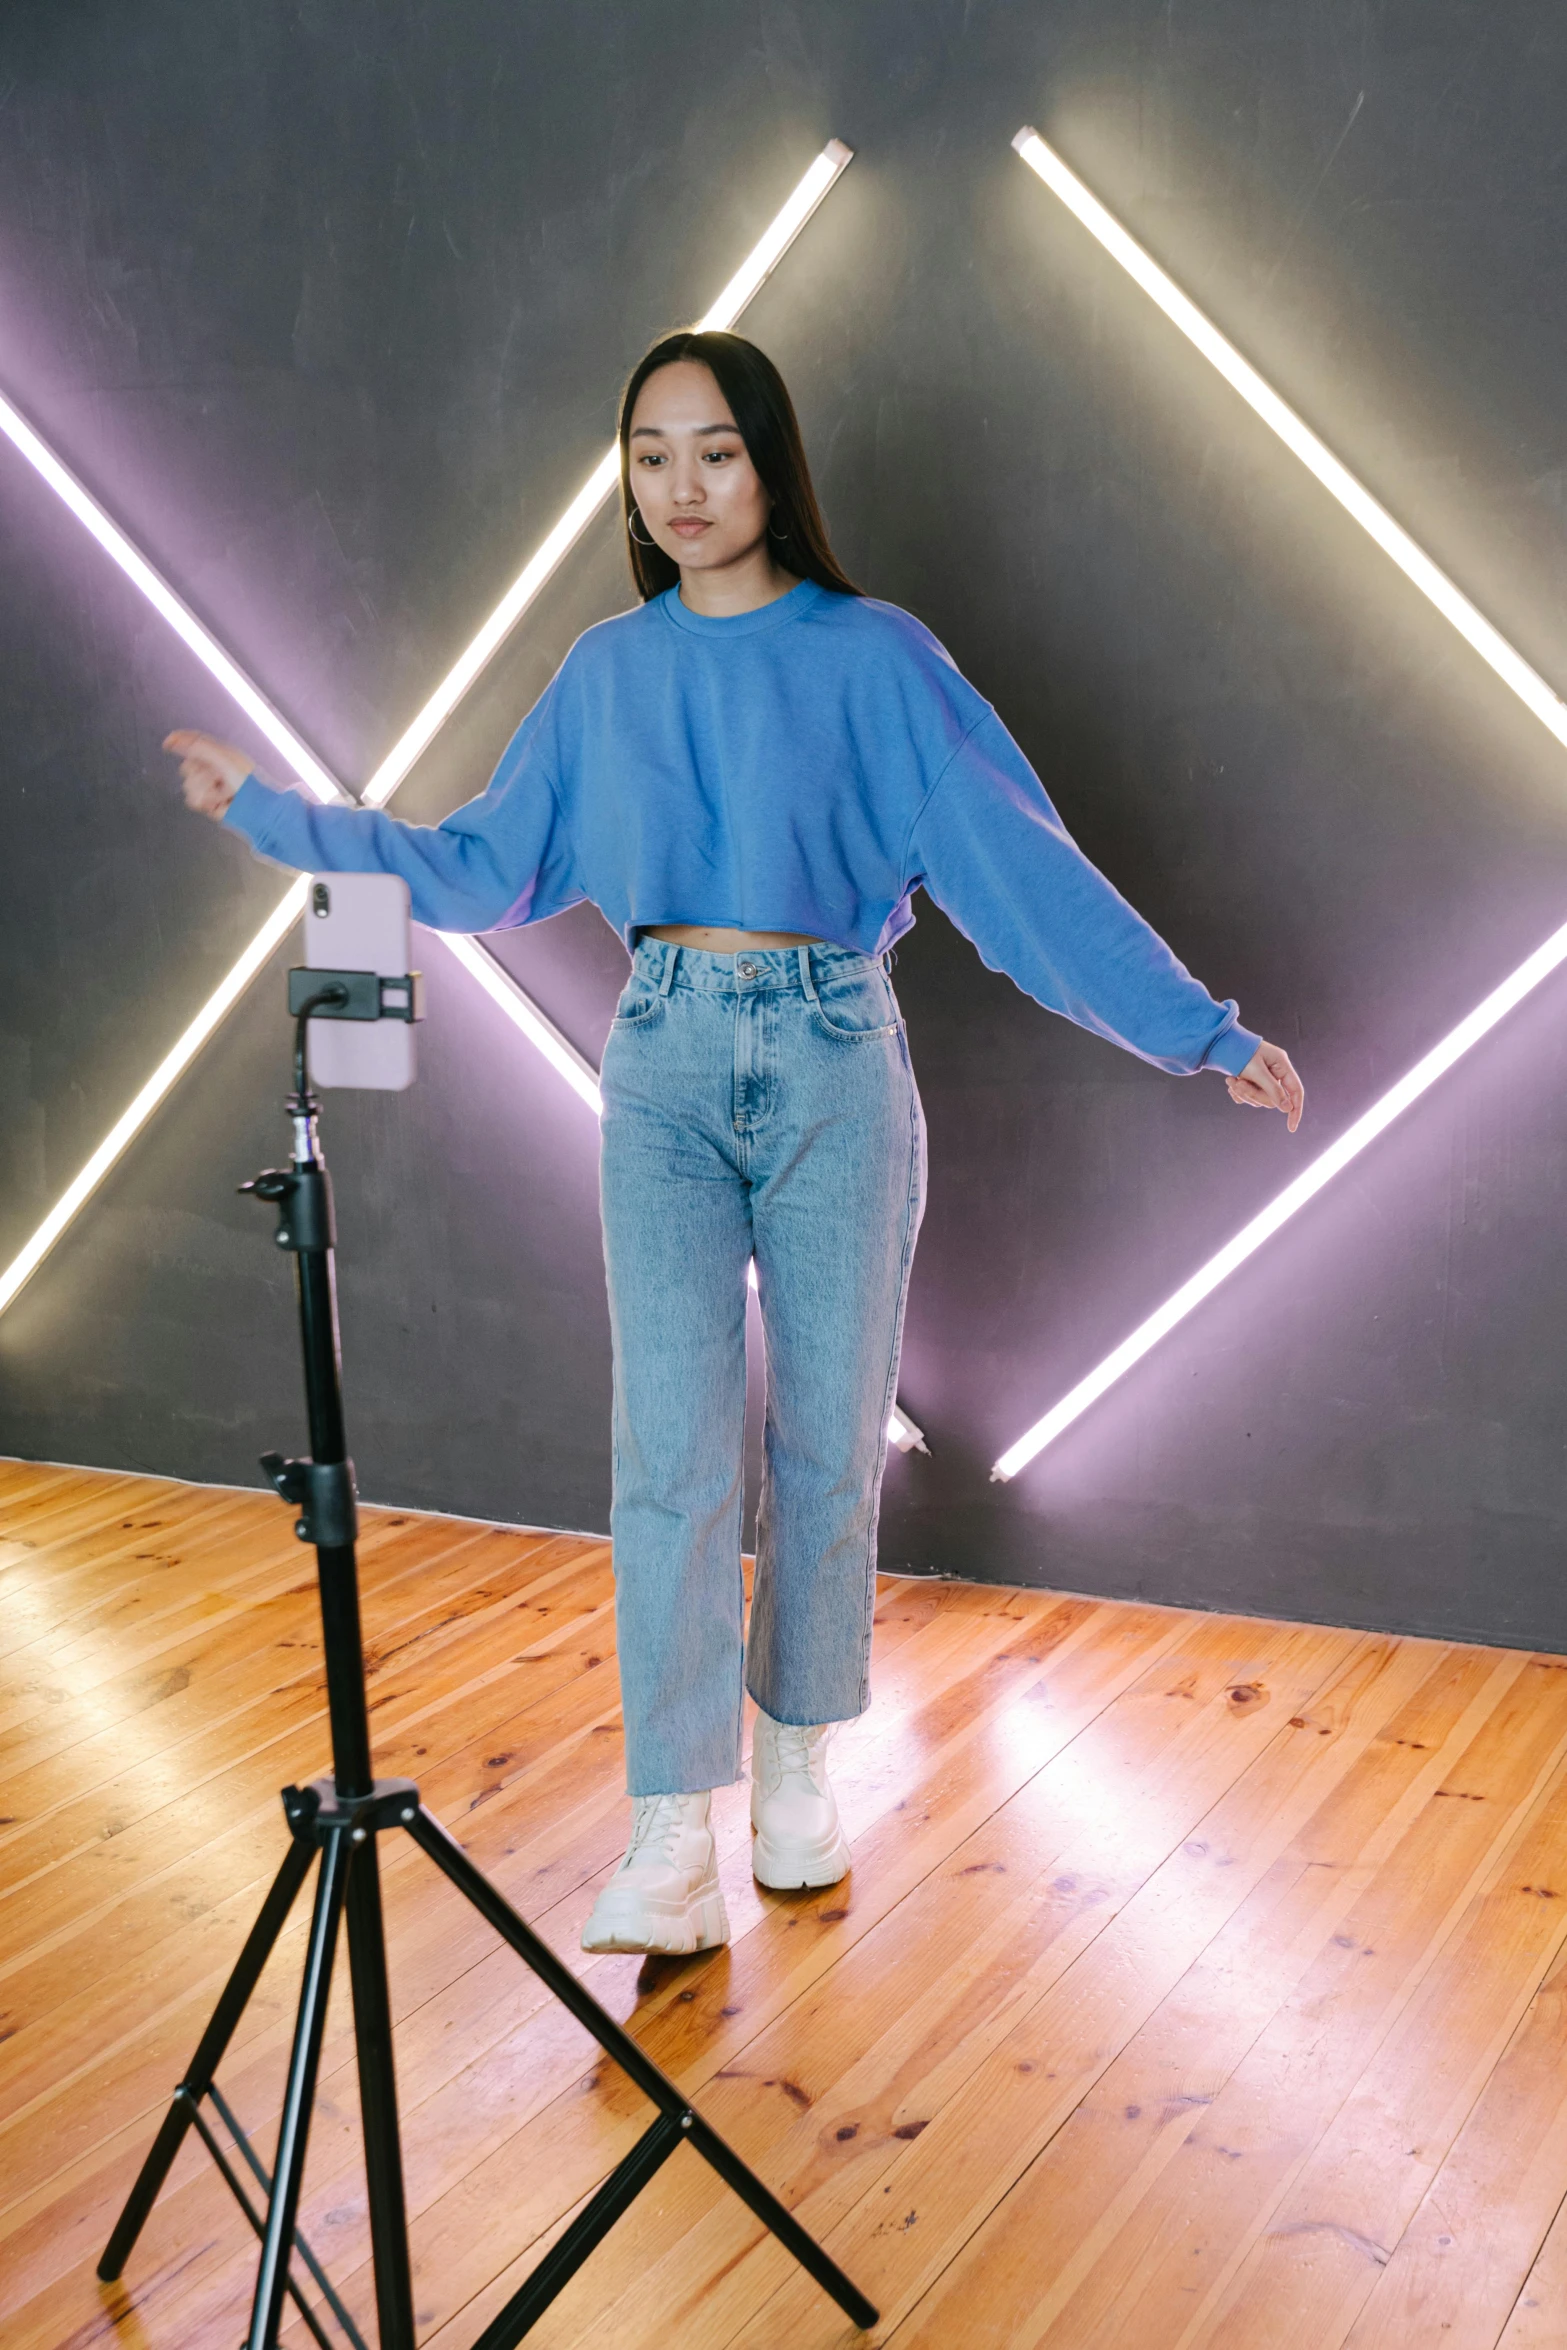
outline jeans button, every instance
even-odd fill
[[[751,961],[741,961],[737,966],[740,974],[743,978],[749,980],[754,978],[757,974],[757,966]]]

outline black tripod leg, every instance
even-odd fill
[[[312,1845],[294,1842],[283,1861],[100,2260],[96,2274],[105,2281],[118,2280],[190,2126],[195,2103],[205,2096],[315,1856]]]
[[[419,1845],[664,2115],[683,2126],[693,2145],[857,2325],[866,2329],[877,2322],[878,2311],[750,2169],[691,2109],[680,2091],[493,1887],[436,1819],[421,1806],[408,1830]]]
[[[879,2312],[779,2199],[772,2193],[741,2158],[695,2113],[689,2133],[692,2146],[819,2285],[841,2306],[855,2325],[868,2330],[877,2323]]]
[[[324,1841],[280,2127],[276,2161],[247,2350],[276,2350],[296,2221],[337,1936],[343,1908],[349,1850],[344,1835],[330,1834]]]
[[[472,2345],[472,2350],[513,2350],[686,2135],[681,2123],[661,2113],[549,2251]]]
[[[360,2085],[369,2212],[381,2350],[415,2350],[414,2314],[398,2118],[390,2005],[376,1839],[373,1834],[353,1852],[347,1887],[347,1926]]]
[[[265,2207],[258,2212],[228,2156],[198,2105],[192,2109],[192,2123],[204,2141],[218,2171],[259,2239],[265,2239]],[[366,2350],[352,2319],[308,2245],[296,2232],[295,2242],[308,2269],[355,2350]],[[291,2273],[288,2290],[319,2350],[333,2350],[333,2344]],[[236,2140],[248,2157],[252,2151],[242,2135]],[[268,2193],[271,2179],[261,2173]],[[228,2127],[235,2128],[231,2117]]]

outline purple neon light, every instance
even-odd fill
[[[1557,739],[1567,743],[1567,707],[1183,293],[1034,130],[1025,129],[1011,142],[1022,158],[1332,494]],[[1088,1409],[1567,958],[1566,925],[1547,940],[1260,1212],[998,1458],[991,1475],[998,1482],[1013,1477]]]

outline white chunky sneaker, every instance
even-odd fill
[[[588,1952],[649,1952],[687,1954],[727,1944],[731,1933],[717,1874],[709,1792],[633,1797],[633,1826],[628,1850],[615,1873],[599,1893],[580,1940]]]
[[[753,1872],[758,1882],[771,1889],[821,1888],[837,1883],[850,1868],[851,1855],[826,1770],[826,1750],[832,1726],[799,1727],[779,1723],[760,1710],[756,1718],[751,1763],[752,1784]]]

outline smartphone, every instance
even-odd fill
[[[402,977],[410,971],[412,944],[409,890],[399,875],[334,873],[311,877],[303,923],[303,962],[310,968],[375,972],[384,977]],[[360,1021],[315,1017],[308,1022],[308,1052],[311,1080],[320,1087],[400,1090],[412,1083],[415,1072],[415,1024],[396,1018]]]

